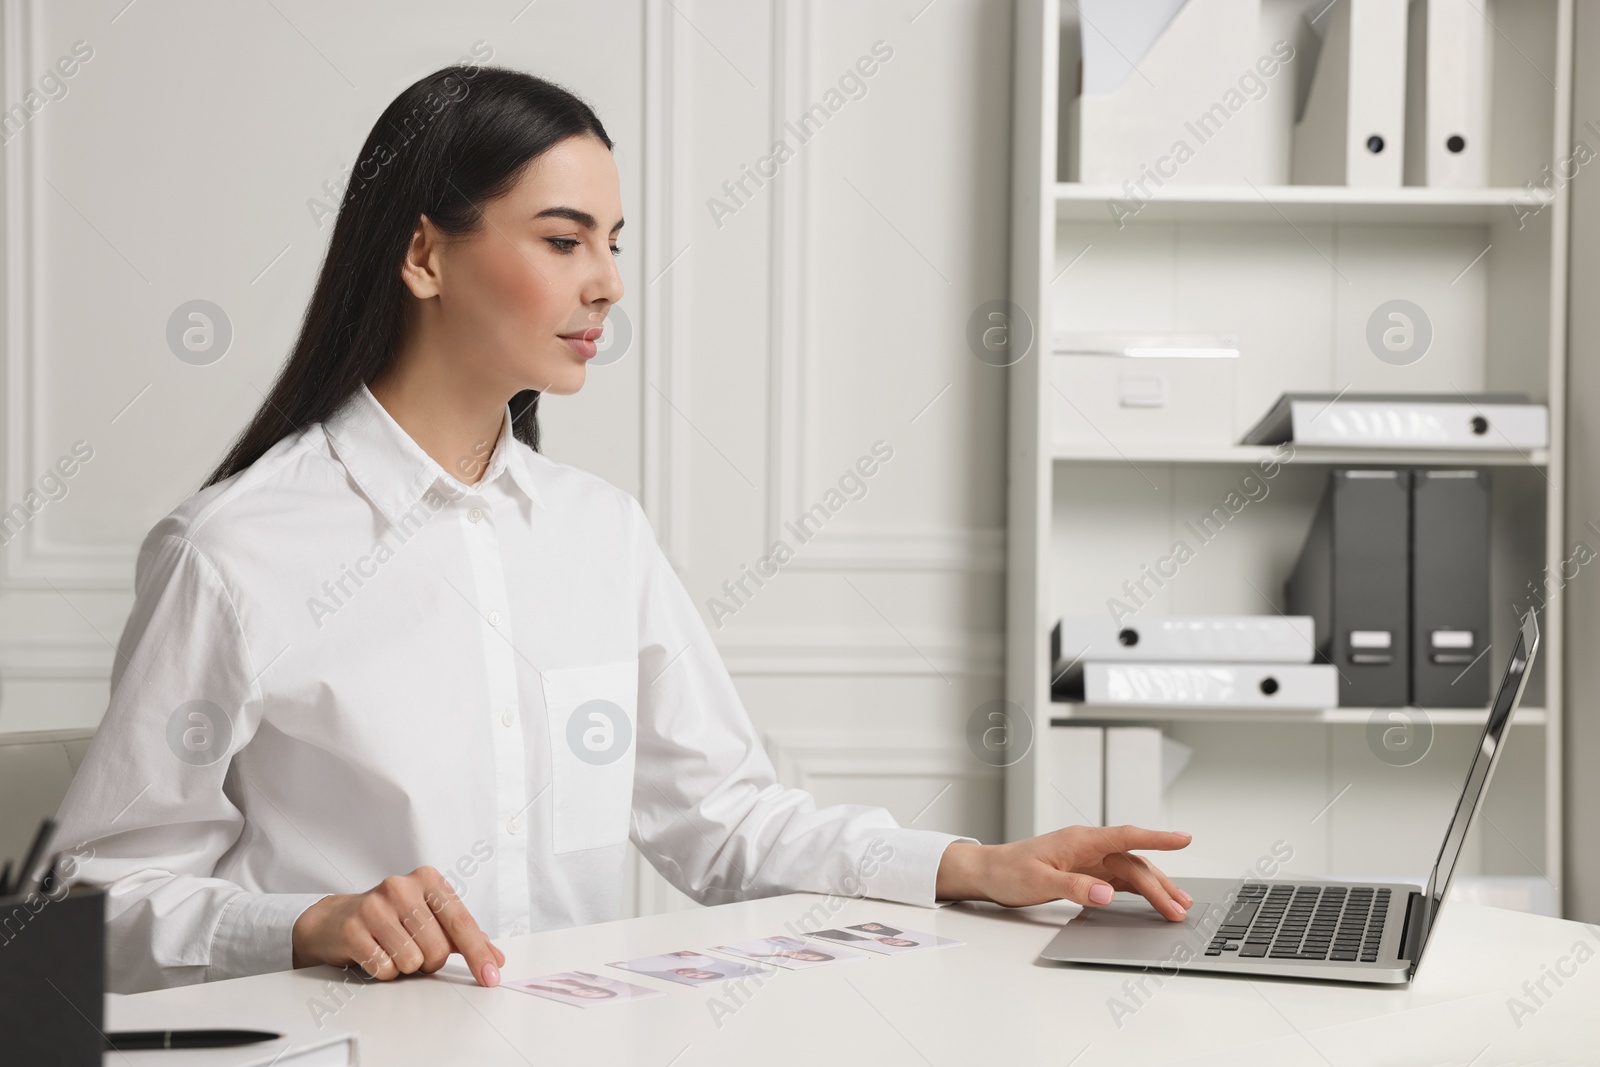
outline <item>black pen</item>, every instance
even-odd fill
[[[217,1029],[213,1030],[169,1030],[114,1032],[106,1034],[106,1049],[114,1051],[157,1049],[226,1047],[279,1039],[281,1034],[250,1030]]]
[[[31,892],[44,872],[34,873],[46,855],[47,849],[55,833],[56,825],[54,819],[46,818],[41,823],[31,847],[17,873],[17,882],[12,888],[14,893],[23,894]]]
[[[51,898],[51,894],[56,891],[58,880],[58,869],[61,853],[55,853],[50,858],[50,862],[43,876],[39,882],[39,894],[47,898]]]

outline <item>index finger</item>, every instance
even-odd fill
[[[1130,825],[1104,827],[1105,838],[1119,851],[1128,851],[1136,849],[1163,850],[1174,850],[1186,847],[1192,841],[1192,835],[1187,832],[1154,830]]]
[[[463,955],[471,972],[484,987],[498,985],[500,975],[496,964],[494,947],[446,880],[435,870],[430,876],[424,875],[424,898],[455,949]]]
[[[1155,869],[1139,857],[1122,853],[1108,858],[1106,865],[1107,870],[1119,875],[1120,879],[1145,898],[1170,921],[1181,921],[1185,914],[1185,907],[1173,897],[1163,879],[1158,877]]]

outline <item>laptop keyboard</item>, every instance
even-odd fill
[[[1205,952],[1206,957],[1234,953],[1240,958],[1376,962],[1392,893],[1388,888],[1267,884],[1245,883]]]

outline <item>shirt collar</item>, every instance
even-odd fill
[[[505,473],[534,505],[545,507],[522,449],[517,447],[509,405],[504,410],[500,431],[480,482],[468,486],[436,462],[394,420],[364,384],[323,426],[336,454],[359,487],[391,524],[396,524],[434,487],[451,500],[469,496]]]

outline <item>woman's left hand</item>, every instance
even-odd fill
[[[1089,908],[1108,904],[1116,890],[1140,893],[1167,919],[1181,922],[1194,899],[1177,887],[1169,877],[1131,849],[1174,850],[1188,846],[1192,836],[1184,832],[1160,831],[1125,825],[1110,827],[1070,826],[1032,838],[995,846],[953,841],[944,852],[937,874],[936,898],[940,900],[985,900],[1008,906],[1025,906],[1066,898]]]

